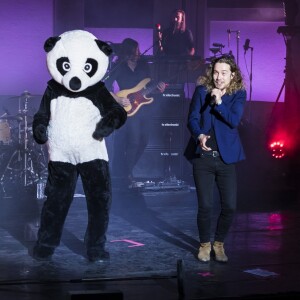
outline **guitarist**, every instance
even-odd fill
[[[151,123],[151,110],[150,106],[145,106],[138,110],[133,116],[128,118],[126,124],[116,133],[114,137],[112,173],[115,177],[119,178],[125,188],[132,184],[133,178],[132,172],[134,167],[143,153],[148,143]],[[126,97],[122,97],[113,92],[113,86],[116,82],[120,91],[134,88],[143,80],[150,77],[150,70],[146,61],[142,61],[138,42],[130,38],[124,39],[118,52],[118,58],[116,62],[112,67],[108,78],[105,83],[113,96],[118,103],[125,108],[131,105],[130,100]],[[157,92],[164,92],[166,86],[164,82],[159,82],[156,87]]]

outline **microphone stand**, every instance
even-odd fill
[[[228,37],[228,48],[230,44],[230,34],[234,32],[236,33],[236,39],[237,47],[236,45],[237,49],[237,53],[236,60],[238,66],[239,64],[239,50],[240,34],[240,30],[232,30],[228,29],[227,31]]]
[[[250,102],[252,99],[252,87],[253,71],[253,52],[254,48],[253,47],[249,47],[250,50],[251,48],[251,52],[250,67],[250,75],[249,77],[250,81],[250,85],[249,100]]]
[[[237,65],[239,65],[239,48],[240,36],[240,32],[238,29],[236,32],[237,49]]]
[[[250,72],[249,79],[250,83],[249,92],[249,122],[251,122],[251,109],[252,93],[252,88],[253,72],[253,52],[254,48],[253,47],[249,47],[250,51],[251,49],[250,64]]]

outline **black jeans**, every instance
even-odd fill
[[[223,242],[231,226],[236,209],[237,189],[235,164],[225,164],[222,160],[220,156],[217,157],[202,155],[201,155],[193,160],[193,173],[196,189],[198,201],[198,208],[197,221],[199,236],[201,243],[210,242],[212,217],[211,218],[212,212],[214,196],[214,184],[216,182],[220,195],[221,210],[217,222],[216,230],[214,238],[215,241]]]

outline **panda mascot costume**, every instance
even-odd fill
[[[47,198],[43,205],[37,241],[33,249],[32,257],[41,260],[50,260],[55,248],[59,245],[66,216],[73,199],[77,181],[80,174],[84,191],[86,198],[88,214],[88,222],[84,240],[87,251],[87,256],[90,261],[109,259],[109,253],[105,250],[106,234],[108,225],[111,202],[111,181],[109,171],[108,156],[104,138],[120,127],[125,123],[127,115],[125,111],[114,99],[101,81],[107,71],[109,61],[108,57],[112,51],[108,44],[99,40],[89,32],[81,30],[75,30],[66,32],[57,37],[52,37],[46,40],[44,47],[47,54],[47,66],[52,78],[48,83],[38,111],[34,116],[33,125],[33,135],[36,142],[40,144],[47,143],[49,159],[48,168],[48,176],[45,191]]]

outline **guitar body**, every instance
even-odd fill
[[[150,78],[146,78],[139,82],[135,87],[131,89],[127,89],[119,91],[116,95],[120,97],[128,98],[131,104],[123,108],[126,110],[128,116],[132,116],[137,113],[141,106],[152,103],[154,99],[146,97],[147,93],[149,93],[151,90],[145,87],[151,80]]]

